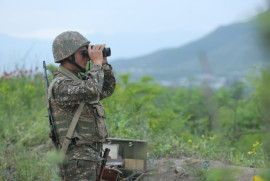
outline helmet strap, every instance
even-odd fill
[[[87,71],[85,70],[87,69],[83,68],[75,62],[75,58],[74,54],[71,55],[72,59],[67,61],[71,62],[70,63],[80,69],[81,72],[85,73]]]

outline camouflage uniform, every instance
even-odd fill
[[[81,102],[85,103],[74,132],[73,134],[71,143],[68,148],[66,154],[66,161],[61,165],[62,179],[65,180],[96,180],[99,173],[102,158],[101,157],[102,143],[108,135],[105,120],[105,113],[103,107],[99,102],[101,100],[109,96],[114,92],[115,86],[115,78],[111,70],[111,66],[107,64],[103,66],[97,65],[93,66],[92,70],[88,71],[86,76],[82,78],[78,72],[68,70],[78,77],[81,80],[74,80],[65,75],[63,72],[59,71],[54,72],[54,79],[51,85],[52,95],[49,99],[50,106],[54,122],[54,126],[59,143],[59,147],[61,148],[70,124],[76,110]],[[60,65],[61,69],[65,68]]]

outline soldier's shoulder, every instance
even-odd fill
[[[60,72],[60,71],[57,70],[52,72],[55,80],[55,78],[63,77],[67,77],[65,75]]]
[[[65,81],[63,80],[68,80],[69,78],[60,72],[58,71],[54,71],[53,73],[54,77],[51,84],[54,84],[52,86],[54,87],[60,84],[61,84],[61,82]]]
[[[56,87],[62,87],[63,85],[76,86],[76,87],[80,86],[84,86],[84,84],[80,84],[83,82],[80,80],[74,80],[71,78],[60,72],[54,76],[53,81],[54,86],[53,84],[54,89]]]
[[[67,79],[71,79],[62,73],[58,71],[54,71],[53,73],[54,77],[53,80],[59,81]]]

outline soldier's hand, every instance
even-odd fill
[[[91,60],[94,66],[95,65],[102,65],[103,60],[103,56],[102,52],[104,48],[107,45],[103,44],[102,45],[96,44],[98,45],[94,45],[91,50],[91,45],[89,45],[88,50],[89,55]]]

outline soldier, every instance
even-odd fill
[[[115,86],[115,78],[113,74],[111,65],[107,63],[107,57],[103,57],[102,51],[106,45],[95,45],[91,48],[90,42],[83,36],[79,33],[74,31],[68,31],[62,33],[56,37],[53,43],[52,48],[55,63],[60,63],[58,71],[54,72],[54,78],[49,88],[48,97],[59,148],[66,156],[65,162],[60,167],[62,180],[96,180],[99,174],[102,159],[101,154],[102,148],[102,144],[108,136],[105,120],[105,112],[103,107],[99,101],[110,96],[114,92]],[[82,76],[79,72],[85,72],[87,63],[91,59],[93,65],[91,70],[87,72],[86,76]],[[86,49],[89,55],[88,57],[84,52]]]

